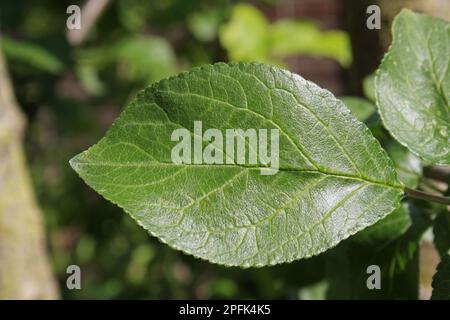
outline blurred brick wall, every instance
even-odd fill
[[[343,4],[341,0],[279,0],[273,5],[262,5],[260,0],[254,4],[261,9],[269,20],[274,21],[284,18],[295,19],[307,19],[316,21],[320,25],[322,29],[343,29]],[[343,95],[346,89],[344,85],[343,78],[344,72],[340,65],[334,60],[323,58],[315,58],[295,56],[285,59],[290,70],[301,75],[306,78],[331,91],[336,95]]]

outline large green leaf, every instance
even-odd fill
[[[377,72],[375,82],[377,103],[384,125],[397,140],[422,158],[436,164],[450,164],[450,77],[449,67],[450,37],[450,24],[440,19],[414,13],[408,10],[403,10],[395,19],[393,23],[393,43]]]
[[[437,271],[433,278],[432,287],[433,285],[433,290],[431,299],[436,300],[450,300],[450,255],[448,254],[443,256],[441,261],[437,268]]]
[[[330,93],[294,74],[278,68],[256,63],[219,64],[205,66],[155,84],[140,93],[116,121],[105,137],[100,142],[71,160],[71,165],[89,185],[106,198],[122,207],[141,225],[170,246],[213,262],[227,265],[256,266],[270,265],[312,256],[328,249],[351,235],[383,218],[398,205],[402,190],[391,161],[367,128],[353,117],[345,106]],[[171,149],[178,143],[170,141],[173,129],[186,128],[191,131],[195,120],[202,120],[203,129],[216,128],[223,132],[227,129],[279,129],[279,171],[274,175],[261,175],[259,166],[234,165],[174,164],[171,160]]]

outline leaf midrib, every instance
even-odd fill
[[[130,162],[122,163],[101,161],[103,162],[87,161],[80,161],[76,158],[71,160],[72,166],[83,165],[123,167],[153,167],[157,166],[178,167],[201,167],[224,168],[241,168],[249,170],[257,170],[271,168],[269,167],[264,167],[236,164],[177,164],[170,162]],[[351,179],[368,183],[387,187],[403,191],[402,185],[396,185],[379,181],[359,177],[348,174],[308,169],[281,167],[277,170],[287,172],[293,172],[316,173],[346,179]]]

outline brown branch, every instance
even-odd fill
[[[447,205],[450,205],[450,197],[446,197],[436,194],[426,192],[413,189],[405,188],[406,195],[412,198],[418,199],[435,202]]]

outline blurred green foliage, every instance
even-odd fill
[[[344,66],[348,66],[351,62],[350,40],[347,34],[341,31],[321,31],[316,23],[309,21],[280,20],[274,23],[270,24],[259,10],[248,4],[239,4],[234,7],[230,21],[221,27],[219,35],[221,43],[228,52],[230,59],[238,61],[255,61],[273,64],[282,65],[284,57],[300,54],[317,57],[328,57],[336,60]]]
[[[8,57],[14,62],[21,64],[27,64],[40,70],[54,74],[61,72],[63,65],[61,61],[49,52],[39,46],[32,43],[26,42],[16,41],[7,37],[2,37],[1,39],[2,49],[4,50],[4,54]]]
[[[176,58],[171,46],[167,41],[162,38],[138,35],[116,40],[113,43],[102,46],[80,50],[78,54],[76,72],[85,90],[94,95],[100,95],[105,93],[105,81],[100,80],[100,73],[110,68],[115,68],[115,72],[114,77],[120,81],[131,82],[138,84],[150,84],[158,80],[169,76],[177,72],[177,67]]]

